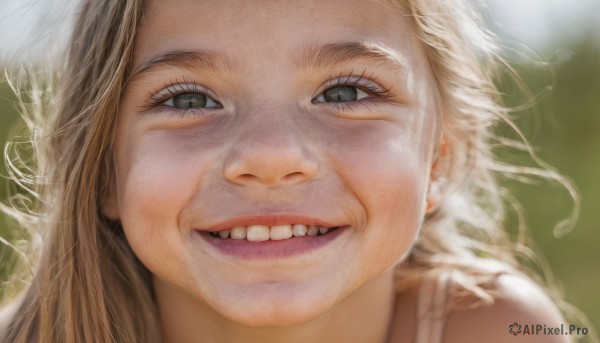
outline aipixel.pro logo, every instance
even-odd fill
[[[522,324],[516,322],[516,321],[509,325],[509,333],[515,336],[520,335],[584,335],[584,336],[588,334],[588,329],[584,327],[578,327],[572,324],[567,326],[561,323],[560,326],[550,326],[543,324]]]

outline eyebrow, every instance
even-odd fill
[[[169,51],[160,53],[153,56],[143,63],[132,72],[127,81],[131,81],[139,77],[143,74],[162,67],[169,66],[193,71],[199,68],[214,71],[219,71],[224,70],[230,73],[235,71],[236,66],[232,61],[222,54],[213,51],[207,50],[188,51],[184,50],[178,50],[174,51]]]
[[[370,42],[354,41],[347,42],[337,42],[320,45],[316,44],[309,44],[302,46],[296,51],[292,52],[292,63],[300,70],[314,69],[333,65],[353,62],[361,59],[386,65],[395,70],[405,72],[409,69],[407,60],[403,56],[399,56],[384,48]],[[214,72],[223,71],[234,73],[237,68],[236,63],[223,54],[209,50],[198,50],[194,51],[180,50],[159,53],[153,56],[136,68],[127,81],[138,78],[143,74],[162,67],[168,66],[190,70],[206,69]]]
[[[403,56],[399,56],[381,46],[371,42],[355,41],[350,41],[346,42],[337,42],[320,45],[314,44],[305,45],[299,49],[299,53],[292,59],[298,70],[302,70],[352,62],[363,59],[370,62],[381,63],[399,71],[406,72],[408,69],[408,62]]]

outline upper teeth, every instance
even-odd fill
[[[325,234],[332,228],[328,228],[316,225],[290,224],[286,224],[282,225],[269,226],[261,225],[237,226],[232,229],[209,233],[215,237],[228,238],[239,240],[246,239],[250,241],[255,241],[278,240],[288,239],[292,237],[312,236],[316,236],[319,234]]]

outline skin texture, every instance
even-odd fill
[[[122,222],[129,245],[152,274],[165,341],[310,342],[314,341],[381,342],[387,338],[393,323],[394,299],[392,268],[405,257],[417,236],[427,205],[427,189],[437,137],[438,114],[433,77],[422,48],[415,42],[408,20],[388,4],[372,1],[265,1],[259,6],[247,1],[162,1],[148,1],[136,42],[132,79],[127,84],[119,111],[115,143],[117,181],[112,195],[104,202],[103,211],[110,218]],[[237,216],[271,213],[301,213],[351,227],[328,246],[294,257],[256,261],[242,260],[219,252],[199,238],[196,231]],[[363,57],[328,64],[308,63],[311,49],[337,42],[358,42],[388,53],[388,59],[376,61]],[[368,93],[366,98],[342,106],[315,100],[337,80],[352,77],[364,77],[357,87]],[[221,107],[186,110],[169,108],[167,88],[192,94],[198,90],[199,84]],[[164,54],[184,51],[209,52],[220,59],[213,66],[198,58],[187,63],[157,64],[148,69],[149,62]],[[390,91],[385,97],[367,92],[366,84]]]

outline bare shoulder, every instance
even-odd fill
[[[6,335],[8,327],[14,315],[14,311],[10,305],[8,306],[0,309],[0,343],[4,342],[4,338]]]
[[[24,299],[23,295],[13,300],[6,305],[0,308],[0,343],[3,343],[8,327],[12,321]]]
[[[511,274],[502,274],[495,282],[492,289],[495,295],[495,302],[490,305],[484,305],[471,309],[452,312],[448,318],[444,335],[444,343],[460,342],[464,343],[475,342],[503,343],[518,342],[542,342],[547,343],[570,342],[567,332],[568,326],[557,307],[543,289],[532,281],[525,277]],[[559,333],[555,328],[561,328],[562,323],[563,331]],[[537,330],[532,332],[531,328]]]

